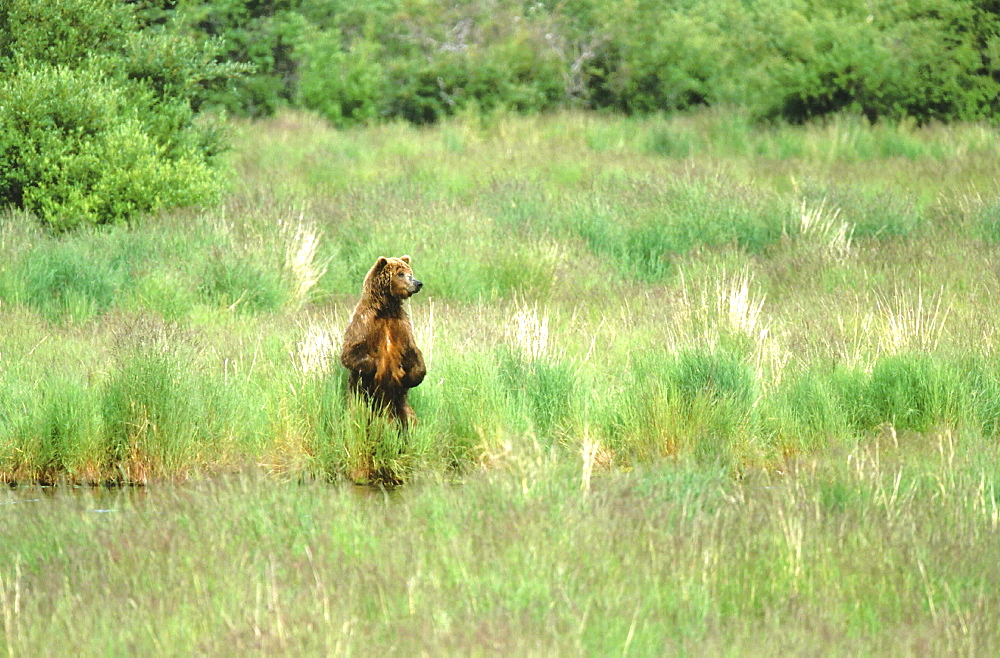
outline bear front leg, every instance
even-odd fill
[[[402,366],[405,374],[402,378],[402,384],[407,388],[412,388],[417,386],[422,382],[426,375],[426,367],[420,350],[414,346],[411,351],[407,352],[403,360]]]
[[[402,381],[405,374],[399,353],[398,345],[393,342],[391,335],[387,333],[380,345],[376,360],[377,364],[375,379],[379,386],[388,391],[394,391],[403,387]]]
[[[400,364],[393,363],[391,359],[383,358],[379,360],[375,376],[375,380],[379,385],[387,390],[395,390],[404,387],[403,382],[405,372]]]

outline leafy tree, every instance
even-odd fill
[[[236,74],[236,67],[213,63],[214,53],[174,31],[148,26],[143,30],[134,6],[114,0],[8,0],[0,6],[0,189],[0,201],[29,210],[49,225],[63,229],[86,225],[121,222],[166,207],[210,201],[217,197],[223,184],[214,159],[222,147],[219,128],[197,115],[204,91],[201,85]]]
[[[817,1],[806,15],[806,19],[773,33],[780,62],[772,71],[773,97],[777,99],[768,112],[796,121],[845,110],[866,115],[869,119],[912,117],[919,121],[994,118],[1000,89],[1000,62],[989,51],[1000,44],[1000,25],[996,12],[966,1],[932,2],[921,0],[866,2],[857,1],[831,7]]]

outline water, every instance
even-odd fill
[[[16,512],[23,509],[56,501],[70,499],[76,501],[85,512],[96,514],[112,514],[126,506],[133,507],[149,496],[147,487],[127,486],[119,486],[27,485],[10,487],[0,490],[0,515]]]

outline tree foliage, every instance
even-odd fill
[[[221,147],[218,129],[197,116],[205,92],[200,85],[224,78],[237,69],[214,62],[215,53],[179,31],[145,26],[135,6],[115,0],[7,0],[0,9],[0,201],[31,211],[49,225],[62,228],[126,221],[161,208],[210,201],[218,195],[222,183],[212,161]]]
[[[840,112],[863,114],[870,119],[961,120],[994,119],[1000,94],[1000,5],[994,0],[792,0],[681,0],[677,2],[586,0],[462,0],[445,4],[412,0],[379,0],[361,5],[343,0],[287,0],[268,2],[241,0],[188,1],[177,6],[190,33],[223,39],[226,57],[255,66],[255,73],[213,98],[232,111],[257,116],[289,103],[318,111],[339,125],[397,118],[426,123],[467,109],[533,112],[571,106],[636,113],[681,110],[701,105],[737,105],[756,116],[801,121]]]

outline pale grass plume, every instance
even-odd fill
[[[526,358],[530,360],[536,360],[545,357],[549,350],[549,317],[543,313],[539,315],[537,303],[530,306],[523,302],[517,302],[516,307],[507,328],[507,338],[510,344],[514,347]]]
[[[340,345],[339,335],[334,335],[327,327],[326,323],[311,323],[306,328],[302,339],[296,343],[295,357],[297,366],[302,373],[308,375],[321,375],[330,371],[336,363]]]
[[[936,350],[945,331],[947,319],[951,309],[950,304],[942,307],[943,289],[926,300],[923,290],[918,288],[915,295],[905,293],[897,289],[891,298],[880,296],[876,298],[880,326],[879,347],[884,353],[893,354],[909,351],[920,351],[927,352]]]
[[[667,334],[673,350],[693,345],[717,348],[723,336],[744,336],[750,339],[753,345],[752,362],[759,376],[777,383],[789,357],[780,347],[764,313],[766,295],[754,293],[755,283],[753,274],[747,269],[731,274],[721,268],[713,283],[692,292],[682,276],[682,299],[675,309]]]
[[[761,320],[765,296],[755,298],[751,293],[752,274],[747,269],[728,278],[724,269],[717,281],[716,299],[718,306],[718,316],[731,331],[754,338],[767,336],[768,331]]]
[[[845,308],[849,303],[840,299],[835,302],[825,300],[820,302],[820,312],[829,318],[829,326],[815,331],[817,342],[806,346],[808,352],[795,355],[804,362],[816,358],[832,358],[850,367],[855,367],[867,370],[871,367],[878,329],[875,316],[871,313],[870,304],[855,296],[851,308]]]
[[[840,218],[841,208],[828,209],[825,197],[818,206],[810,207],[804,198],[800,209],[799,236],[816,244],[824,255],[838,261],[846,259],[851,253],[854,229],[850,223]]]
[[[754,282],[753,276],[747,269],[728,277],[724,270],[717,281],[716,299],[718,306],[718,316],[731,333],[744,335],[753,340],[754,348],[752,356],[754,366],[759,378],[762,382],[769,381],[775,384],[780,382],[782,372],[790,357],[785,351],[781,349],[771,326],[765,322],[763,312],[766,295],[755,297],[752,291]]]
[[[762,314],[765,296],[756,297],[752,294],[753,276],[749,271],[745,270],[731,276],[722,268],[714,279],[714,286],[709,284],[692,291],[681,272],[681,301],[673,310],[672,321],[668,331],[675,348],[692,343],[716,346],[722,334],[743,334],[755,340],[766,336],[769,330],[762,320]]]
[[[284,268],[293,285],[292,297],[295,302],[300,305],[306,301],[310,292],[327,270],[329,258],[317,261],[317,253],[322,234],[314,222],[306,219],[303,211],[294,221],[281,221],[279,225],[281,234],[286,242]]]

